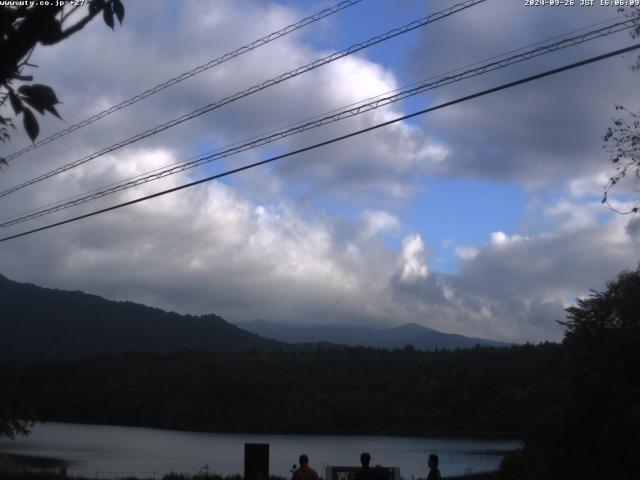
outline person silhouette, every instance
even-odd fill
[[[371,457],[369,453],[363,452],[360,456],[361,467],[355,472],[354,476],[354,480],[373,480],[373,475],[370,466]]]
[[[309,462],[307,454],[302,454],[299,458],[300,467],[295,470],[292,475],[292,480],[320,480],[318,475],[316,471],[308,465]]]
[[[368,452],[363,452],[360,457],[361,466],[355,473],[353,479],[356,480],[390,480],[390,470],[377,464],[374,468],[370,468],[371,456]]]
[[[426,480],[441,480],[441,475],[438,467],[439,463],[439,459],[437,455],[431,453],[428,458],[429,473]]]

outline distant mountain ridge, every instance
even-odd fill
[[[121,353],[125,351],[174,352],[187,349],[226,352],[257,350],[261,351],[272,350],[289,346],[278,341],[267,339],[246,331],[213,314],[199,316],[183,315],[131,302],[111,301],[98,296],[77,291],[69,291],[45,288],[29,284],[12,281],[0,274],[0,359],[20,360],[24,359],[69,358],[89,355]]]
[[[423,350],[471,348],[477,345],[501,347],[510,345],[502,342],[447,333],[434,330],[415,323],[409,323],[389,328],[376,328],[365,326],[326,325],[298,325],[258,320],[236,324],[242,328],[261,336],[289,343],[318,342],[327,342],[342,345],[394,349],[410,345],[416,349]]]
[[[28,360],[73,358],[101,354],[114,354],[131,351],[168,353],[186,350],[198,350],[216,352],[271,351],[280,349],[297,351],[342,345],[394,349],[410,345],[419,350],[469,348],[478,344],[488,346],[505,346],[503,343],[439,332],[416,324],[407,324],[388,329],[377,329],[365,326],[307,326],[258,321],[235,325],[214,314],[197,316],[183,315],[128,301],[112,301],[93,294],[40,287],[32,284],[16,282],[0,275],[0,360]]]

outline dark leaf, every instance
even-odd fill
[[[50,105],[55,105],[60,103],[53,89],[47,85],[37,84],[31,85],[23,85],[18,90],[21,94],[31,98],[39,105],[43,108]]]
[[[28,135],[33,142],[37,137],[39,133],[39,126],[34,114],[30,109],[24,107],[23,112],[23,119],[24,127]]]
[[[92,14],[96,14],[104,7],[104,3],[103,0],[92,0],[89,4],[89,12]]]
[[[54,106],[49,106],[44,108],[46,110],[61,120],[62,120],[62,118],[57,111]]]
[[[29,97],[22,97],[23,101],[35,109],[42,115],[44,115],[44,108],[38,103],[33,99]]]
[[[60,22],[53,16],[45,16],[43,15],[38,17],[38,33],[39,35],[38,40],[44,45],[51,45],[57,43],[60,39],[62,28]]]
[[[9,99],[12,107],[16,115],[20,113],[22,111],[23,105],[22,107],[22,102],[18,96],[13,91],[9,91]]]
[[[125,10],[121,0],[113,0],[113,10],[121,26],[125,15]]]
[[[106,3],[104,6],[103,13],[103,17],[105,24],[111,28],[113,31],[114,29],[114,14],[111,3]]]
[[[4,165],[8,165],[6,160],[4,159],[6,158],[0,158],[0,164]]]
[[[60,103],[56,96],[54,91],[49,86],[38,84],[21,86],[18,90],[22,95],[22,99],[41,114],[44,114],[46,110],[59,118],[61,118],[54,106],[56,104]]]

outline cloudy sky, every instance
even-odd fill
[[[81,290],[118,300],[131,300],[184,313],[216,313],[235,323],[256,319],[303,323],[348,323],[380,326],[414,322],[443,331],[510,341],[560,340],[564,308],[593,288],[600,289],[620,271],[637,267],[640,242],[640,217],[615,215],[600,204],[604,185],[613,172],[601,140],[619,104],[640,108],[640,75],[629,70],[633,55],[608,60],[422,116],[275,163],[75,223],[0,244],[0,273],[12,279],[55,288]],[[259,135],[435,76],[617,17],[616,7],[525,7],[524,1],[490,0],[467,10],[242,99],[0,200],[0,216],[5,218]],[[126,21],[113,32],[98,20],[59,46],[37,49],[32,58],[36,81],[53,86],[63,104],[58,108],[65,121],[41,117],[41,138],[327,6],[334,2],[261,0],[172,2],[171,0],[126,2]],[[368,38],[455,4],[455,0],[364,0],[357,5],[199,75],[17,159],[0,172],[0,189],[5,189],[157,125]],[[128,200],[338,136],[490,87],[634,43],[628,32],[623,32],[425,93],[405,101],[123,192],[77,208],[2,230],[4,236]],[[30,143],[23,130],[0,148],[3,157]]]

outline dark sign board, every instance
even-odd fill
[[[244,480],[268,480],[269,476],[269,444],[253,443],[245,443]]]

